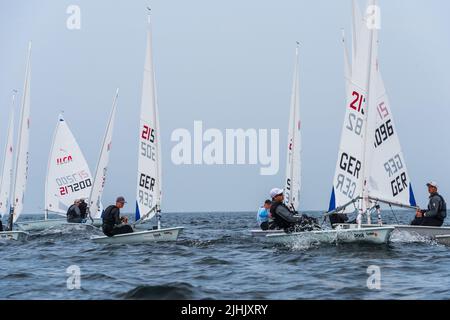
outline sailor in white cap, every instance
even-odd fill
[[[438,227],[442,226],[447,214],[446,203],[444,199],[438,192],[438,186],[435,181],[431,181],[426,184],[429,194],[430,194],[429,199],[428,210],[417,210],[415,219],[411,222],[411,226],[412,225],[433,226]]]
[[[273,225],[271,225],[271,229],[283,229],[287,232],[300,231],[310,231],[316,229],[320,229],[317,222],[317,219],[308,216],[304,214],[299,216],[294,214],[298,213],[288,208],[284,203],[284,190],[277,188],[273,188],[269,194],[272,199],[272,204],[270,210],[271,216],[273,220]]]

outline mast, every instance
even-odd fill
[[[366,119],[366,124],[364,128],[363,151],[362,163],[363,169],[362,198],[360,212],[357,217],[358,227],[361,227],[362,215],[366,214],[367,218],[367,223],[371,225],[370,213],[368,209],[370,209],[370,204],[368,186],[370,175],[370,156],[368,153],[368,149],[372,147],[371,142],[373,138],[373,132],[371,124],[375,119],[373,116],[373,111],[376,97],[374,97],[376,85],[375,79],[372,79],[374,62],[376,63],[377,56],[376,51],[376,43],[374,43],[375,35],[376,31],[372,28],[370,28],[369,35],[369,60],[367,74],[367,89],[368,87],[366,98],[367,99],[366,110],[367,114]],[[372,6],[375,6],[376,0],[371,1]],[[370,133],[370,136],[367,134]]]
[[[162,174],[161,151],[160,124],[159,123],[159,113],[157,99],[156,80],[155,71],[153,65],[153,61],[152,59],[153,80],[154,105],[154,120],[156,131],[157,146],[156,149],[157,174],[157,194],[156,207],[157,225],[158,229],[161,229],[161,211],[162,189]],[[148,23],[150,35],[152,31],[151,28],[151,16],[150,18],[151,9],[147,7],[148,11]],[[153,59],[153,51],[152,53],[152,57]]]
[[[56,138],[59,126],[59,121],[63,121],[64,117],[63,115],[64,111],[60,111],[62,112],[58,115],[58,124],[55,129],[53,135],[52,139],[50,152],[48,160],[47,169],[47,171],[45,183],[45,203],[44,208],[45,206],[44,215],[44,220],[48,220],[49,209],[48,206],[48,201],[47,196],[48,198],[49,185],[48,187],[50,168],[51,168],[52,156]]]
[[[29,42],[24,88],[22,99],[22,103],[20,123],[18,137],[15,172],[15,176],[12,182],[13,189],[12,205],[11,205],[9,221],[9,230],[13,230],[13,223],[22,209],[18,210],[19,201],[20,202],[24,200],[18,198],[17,181],[19,177],[19,174],[24,174],[25,178],[22,182],[26,184],[28,159],[28,140],[29,136],[28,132],[30,123],[29,122],[29,95],[30,85],[31,53],[32,44],[31,41]],[[24,185],[20,196],[23,197],[23,193],[26,185]],[[24,126],[26,125],[27,132],[24,132]],[[25,167],[21,168],[21,163]],[[25,147],[22,145],[26,143]]]
[[[301,161],[295,157],[299,154],[300,150],[297,150],[297,146],[300,142],[300,137],[297,136],[300,129],[298,103],[298,86],[299,78],[298,80],[299,64],[299,46],[300,44],[297,40],[297,44],[295,54],[295,66],[291,100],[291,104],[288,127],[288,140],[287,159],[286,182],[285,188],[287,192],[289,192],[287,199],[287,205],[295,211],[298,203],[299,189],[299,177],[295,169],[295,165],[300,165],[300,163],[296,164],[296,160]]]

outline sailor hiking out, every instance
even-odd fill
[[[282,189],[275,188],[270,191],[270,195],[272,198],[272,204],[270,210],[271,215],[274,221],[272,228],[277,229],[282,229],[288,232],[293,232],[308,231],[317,230],[321,229],[318,223],[317,219],[308,216],[304,214],[302,215],[297,215],[297,212],[293,211],[287,207],[284,203],[284,190]]]

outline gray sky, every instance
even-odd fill
[[[286,1],[248,0],[134,1],[78,0],[0,0],[0,109],[0,147],[3,151],[12,89],[18,89],[22,94],[27,42],[33,40],[31,95],[32,120],[29,181],[26,195],[25,213],[37,212],[43,207],[45,174],[52,135],[59,111],[64,110],[66,119],[93,171],[96,163],[115,88],[120,87],[117,119],[104,202],[108,205],[119,193],[130,199],[128,209],[134,210],[137,157],[137,133],[145,49],[146,5],[152,6],[154,56],[162,133],[164,211],[234,211],[253,210],[267,197],[270,188],[281,185],[284,179],[286,137],[293,68],[295,41],[301,41],[300,99],[303,128],[303,181],[300,209],[327,209],[345,109],[341,27],[350,35],[350,0]],[[381,0],[380,63],[417,201],[426,206],[425,180],[436,179],[444,196],[450,196],[449,152],[450,48],[450,2],[442,0]],[[204,128],[231,128],[280,129],[280,170],[276,176],[260,176],[259,165],[208,166],[204,165],[176,166],[171,162],[170,153],[175,143],[170,141],[171,132],[179,127],[192,131],[194,120],[202,120]],[[68,5],[78,5],[81,9],[81,30],[67,30]]]

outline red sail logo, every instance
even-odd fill
[[[68,163],[73,161],[73,159],[71,155],[67,156],[55,159],[57,160],[57,165],[67,164]]]

